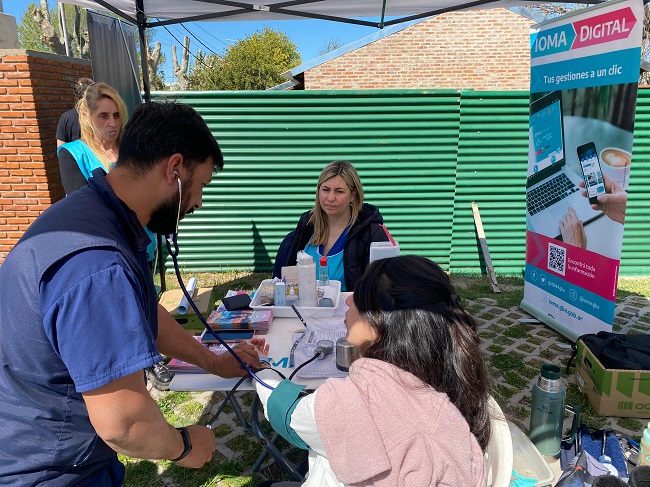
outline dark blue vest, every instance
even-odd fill
[[[0,483],[63,485],[82,484],[97,472],[105,468],[116,454],[98,437],[89,421],[86,407],[67,370],[45,334],[40,306],[40,288],[49,270],[80,250],[99,247],[117,250],[126,259],[138,281],[145,311],[153,336],[157,336],[157,300],[144,250],[148,241],[134,214],[121,203],[106,180],[102,170],[93,173],[88,185],[51,206],[31,225],[0,267],[0,407],[2,422],[0,429]]]

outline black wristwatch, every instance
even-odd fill
[[[186,427],[176,428],[181,434],[183,439],[184,449],[180,456],[176,458],[170,461],[176,462],[181,460],[187,456],[192,450],[192,445],[190,435]]]

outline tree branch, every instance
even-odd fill
[[[59,35],[51,24],[47,1],[48,0],[40,0],[40,4],[38,7],[34,6],[32,10],[32,14],[34,19],[41,29],[41,41],[52,49],[55,54],[65,55],[65,47]]]

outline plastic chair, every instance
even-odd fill
[[[484,461],[487,483],[487,487],[508,487],[512,476],[513,460],[513,451],[511,435],[508,423],[501,409],[494,398],[490,397],[488,404],[491,418],[491,436],[484,455]]]

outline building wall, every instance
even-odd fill
[[[90,62],[62,56],[23,50],[0,50],[0,263],[36,217],[53,203],[65,195],[60,179],[56,149],[55,131],[58,120],[62,113],[74,106],[75,100],[72,83],[79,77],[93,77]]]
[[[495,90],[529,90],[529,30],[533,21],[505,9],[488,9],[445,14],[426,20],[306,71],[304,75],[305,90],[330,89],[404,89],[415,88]]]

